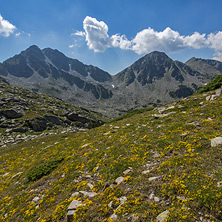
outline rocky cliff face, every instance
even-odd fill
[[[211,80],[222,71],[222,67],[221,63],[214,60],[204,60],[192,58],[185,64],[181,62],[170,59],[165,53],[159,52],[153,52],[143,57],[121,72],[113,76],[106,72],[98,68],[91,65],[85,65],[78,60],[69,58],[57,50],[48,48],[41,50],[36,46],[32,46],[26,50],[0,64],[0,73],[6,80],[12,84],[24,87],[40,93],[50,95],[86,108],[100,112],[106,115],[112,116],[120,114],[131,109],[160,105],[166,104],[175,100],[189,96],[195,92],[199,88]]]

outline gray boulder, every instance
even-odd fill
[[[35,118],[31,120],[28,120],[28,126],[32,129],[37,132],[43,131],[43,130],[47,129],[47,120],[46,120],[42,118]]]
[[[164,222],[166,218],[167,219],[168,218],[169,210],[167,210],[163,212],[157,216],[156,221],[160,222]]]
[[[217,137],[211,140],[211,147],[215,147],[219,145],[222,145],[222,137]]]
[[[11,129],[10,132],[14,132],[23,133],[27,132],[27,129],[22,127],[16,127],[18,128]]]
[[[92,121],[88,119],[88,118],[77,115],[79,114],[73,113],[71,113],[67,115],[67,118],[71,121],[77,121],[83,123],[88,123]]]
[[[18,110],[14,108],[13,109],[9,109],[0,111],[0,114],[4,115],[6,118],[10,119],[14,119],[23,117],[25,115],[24,111],[20,109]]]
[[[62,125],[63,123],[62,119],[61,119],[58,117],[50,115],[45,115],[44,118],[45,119],[53,124],[58,125]]]

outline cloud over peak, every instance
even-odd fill
[[[112,47],[111,46],[111,40],[109,36],[108,35],[108,26],[102,21],[98,21],[94,18],[88,16],[84,19],[83,23],[83,27],[85,32],[85,36],[87,43],[88,47],[96,52],[104,52],[106,48]]]
[[[222,32],[220,31],[216,33],[211,33],[207,35],[195,32],[191,35],[185,36],[174,30],[169,27],[162,31],[156,31],[149,27],[137,33],[135,37],[131,40],[127,39],[126,35],[115,34],[109,37],[108,30],[108,26],[104,21],[99,21],[95,18],[87,16],[83,22],[83,27],[84,31],[78,31],[73,35],[81,36],[85,37],[88,47],[96,52],[104,52],[108,48],[114,47],[115,48],[119,48],[125,50],[131,50],[138,54],[143,54],[148,53],[154,51],[163,51],[167,53],[173,52],[184,49],[189,48],[197,49],[206,48],[210,48],[214,50],[214,58],[218,60],[222,59]]]
[[[16,29],[17,28],[8,21],[4,19],[3,18],[0,13],[0,35],[5,36],[3,37],[7,37],[11,35]]]

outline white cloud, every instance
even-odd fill
[[[6,20],[4,19],[3,18],[0,13],[0,35],[5,36],[3,37],[7,37],[11,35],[15,31],[16,27]]]
[[[217,60],[222,62],[222,51],[219,51],[215,53],[213,58],[211,59]]]
[[[148,29],[145,29],[138,33],[132,41],[133,45],[132,46],[132,50],[136,52],[138,54],[149,53],[149,52],[157,50],[157,51],[172,52],[184,48],[183,37],[177,32],[173,30],[168,27],[163,31],[162,32],[158,32],[149,27]]]
[[[74,47],[73,43],[72,45],[69,45],[69,48],[73,48]]]
[[[196,32],[195,33],[189,36],[184,37],[184,45],[190,47],[197,49],[198,49],[202,48],[207,47],[208,43],[207,45],[206,38],[206,34],[202,34],[202,36],[200,33]]]
[[[221,61],[222,61],[222,31],[220,31],[215,34],[213,33],[209,34],[207,40],[210,48],[214,49],[215,53],[214,54],[213,60],[214,59]]]
[[[113,47],[118,47],[122,49],[128,50],[131,49],[131,45],[132,45],[131,41],[128,40],[125,35],[120,36],[119,34],[115,34],[117,35],[112,35],[111,38],[111,42]]]
[[[108,49],[111,45],[111,41],[109,36],[108,35],[108,26],[102,21],[98,21],[94,18],[88,16],[84,19],[83,24],[83,29],[84,27],[86,41],[89,48],[94,50],[96,52],[104,52],[107,47]]]
[[[83,22],[83,27],[84,31],[78,31],[72,35],[85,37],[88,47],[96,52],[104,52],[107,48],[114,47],[126,50],[131,50],[138,54],[142,54],[149,53],[153,51],[163,51],[167,53],[173,52],[187,48],[199,49],[204,48],[212,48],[215,52],[214,56],[218,59],[222,59],[222,32],[220,31],[216,33],[211,33],[207,36],[205,33],[201,34],[197,32],[186,36],[182,35],[178,32],[173,30],[169,27],[162,31],[156,31],[150,27],[139,32],[136,35],[132,40],[128,40],[125,35],[116,34],[111,36],[108,35],[108,26],[104,21],[99,21],[95,18],[87,16]]]
[[[220,31],[215,34],[213,33],[209,34],[207,39],[208,41],[208,45],[209,43],[210,48],[218,50],[222,50],[222,31]]]

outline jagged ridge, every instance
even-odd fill
[[[91,65],[86,65],[75,59],[69,58],[59,51],[48,48],[41,50],[36,46],[32,46],[26,50],[0,64],[0,75],[4,76],[6,80],[13,84],[68,101],[85,108],[98,111],[109,116],[117,116],[131,109],[162,105],[191,95],[221,72],[222,65],[219,61],[211,60],[204,60],[192,58],[185,64],[181,62],[172,60],[164,52],[153,52],[143,57],[121,72],[113,76],[106,72],[98,68]]]

